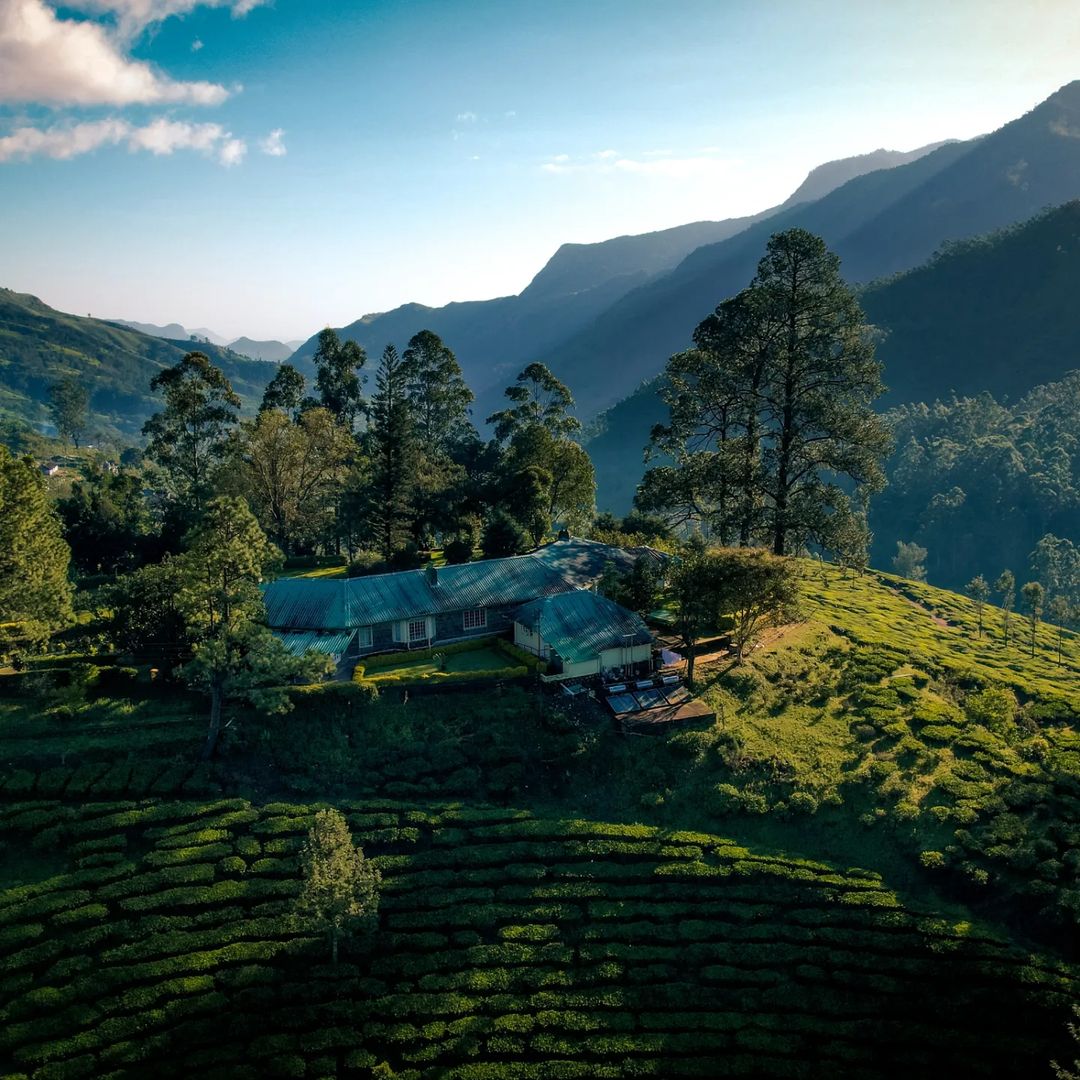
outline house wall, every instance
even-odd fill
[[[514,634],[514,644],[532,653],[545,659],[550,658],[551,648],[541,641],[539,634],[534,632],[520,623],[514,622],[513,626]]]
[[[427,617],[433,634],[430,644],[448,643],[509,633],[514,625],[509,614],[518,604],[502,608],[487,608],[487,623],[484,627],[464,629],[463,611],[450,612]],[[408,620],[372,625],[372,642],[370,646],[361,646],[355,638],[349,656],[355,657],[406,649]],[[428,641],[413,644],[413,648],[428,647]]]
[[[605,650],[600,654],[599,662],[602,670],[609,670],[619,668],[631,663],[647,662],[651,659],[652,651],[652,644],[644,644],[625,648]]]

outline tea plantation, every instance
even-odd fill
[[[882,575],[854,577],[806,564],[802,622],[770,634],[744,665],[703,663],[700,691],[718,713],[715,724],[653,737],[621,738],[603,714],[520,685],[430,694],[349,685],[295,690],[295,711],[281,718],[234,712],[215,762],[198,764],[204,703],[138,672],[58,658],[0,681],[0,1078],[261,1076],[461,1078],[668,1076],[1049,1076],[1049,1061],[1075,1058],[1065,1026],[1080,995],[1080,737],[1080,639],[1039,625],[1032,658],[1027,625],[1014,613],[1008,646],[999,610],[987,608],[980,638],[967,599]],[[338,805],[384,877],[377,926],[348,943],[336,968],[325,943],[292,917],[300,845],[317,808]]]
[[[868,872],[839,872],[817,862],[762,856],[721,837],[450,806],[418,810],[380,800],[346,805],[351,826],[385,875],[379,925],[335,969],[326,964],[326,942],[306,936],[288,915],[297,886],[297,851],[313,808],[232,800],[87,803],[75,810],[54,800],[10,803],[4,808],[3,831],[32,848],[43,829],[62,829],[67,866],[55,876],[5,892],[0,917],[2,1031],[0,1047],[10,1073],[38,1078],[128,1076],[398,1076],[463,1078],[765,1075],[769,1076],[1032,1075],[1061,1043],[1060,1017],[1080,990],[1068,967],[1017,950],[987,930],[915,912]]]

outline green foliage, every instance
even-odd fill
[[[352,340],[341,341],[335,330],[326,328],[318,334],[318,345],[312,359],[316,372],[316,387],[319,393],[319,403],[340,423],[351,431],[358,417],[368,414],[368,406],[363,393],[364,378],[362,371],[367,359],[364,349]]]
[[[61,437],[71,440],[78,448],[80,439],[86,428],[90,396],[85,386],[79,379],[69,376],[50,384],[48,391],[48,406],[54,424]]]
[[[896,553],[892,560],[892,569],[898,576],[913,581],[926,581],[925,561],[928,553],[927,549],[913,542],[898,541]]]
[[[281,558],[243,501],[220,496],[211,501],[202,520],[190,536],[188,549],[180,558],[180,590],[176,598],[191,645],[191,658],[181,670],[190,685],[206,690],[210,698],[210,723],[202,756],[212,756],[220,730],[223,705],[231,698],[243,698],[266,712],[286,711],[291,705],[285,687],[291,680],[312,680],[327,669],[328,658],[314,654],[294,658],[263,624],[264,610],[258,584]]]
[[[639,508],[663,514],[674,522],[706,522],[722,545],[763,543],[778,555],[796,552],[810,539],[832,548],[841,529],[850,533],[851,505],[836,479],[849,476],[864,495],[879,490],[885,484],[881,464],[889,446],[888,429],[870,408],[883,389],[864,315],[839,272],[839,260],[819,237],[797,227],[772,235],[749,288],[723,303],[694,330],[695,348],[670,358],[659,393],[669,410],[668,423],[654,428],[650,450],[669,462],[647,470],[635,501]]]
[[[150,382],[151,390],[164,392],[165,406],[143,425],[143,434],[148,438],[146,455],[165,471],[170,496],[184,513],[200,513],[210,494],[213,471],[225,454],[229,435],[236,422],[241,402],[224,373],[202,352],[194,351],[186,354],[179,363],[156,374]]]
[[[378,888],[381,878],[378,869],[365,859],[362,851],[355,847],[345,818],[338,810],[322,810],[316,814],[301,856],[303,884],[296,902],[296,914],[314,930],[327,933],[331,945],[332,963],[338,963],[339,938],[351,932],[360,920],[373,918],[378,906]]]
[[[68,580],[70,550],[62,537],[60,523],[48,497],[43,480],[31,460],[13,458],[6,448],[0,444],[0,656],[19,644],[39,644],[73,619],[71,586]]]

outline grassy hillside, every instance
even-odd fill
[[[160,406],[148,387],[154,374],[181,359],[193,346],[190,342],[161,340],[117,324],[56,311],[35,297],[0,288],[0,418],[36,425],[50,424],[44,403],[50,382],[69,376],[79,378],[91,393],[91,438],[136,436],[146,418]],[[225,371],[239,394],[249,400],[257,398],[276,370],[276,365],[249,360],[221,347],[202,344],[197,346]]]
[[[63,835],[67,866],[46,880],[9,890],[2,896],[1,1052],[18,1076],[399,1076],[494,1080],[527,1077],[716,1076],[874,1076],[929,1069],[954,1075],[1012,1076],[1037,1070],[1062,1041],[1054,1021],[1078,992],[1074,972],[1039,957],[1026,955],[982,928],[909,909],[872,874],[760,855],[721,837],[450,806],[422,809],[382,802],[348,803],[349,822],[384,874],[379,928],[353,945],[344,965],[326,965],[326,945],[288,917],[297,886],[297,849],[314,814],[309,806],[278,803],[259,807],[237,800],[86,804],[77,809],[29,802],[6,807],[4,833],[26,840],[53,832]]]
[[[1064,1022],[1080,993],[1074,961],[1080,954],[1080,637],[1051,628],[1040,627],[1034,658],[1015,615],[1012,645],[1003,644],[1001,612],[989,608],[980,640],[970,603],[951,593],[881,575],[853,576],[805,562],[803,621],[767,633],[742,667],[720,658],[700,664],[702,693],[717,711],[717,722],[653,737],[620,737],[602,713],[525,687],[370,699],[355,686],[295,690],[298,708],[284,718],[235,713],[216,763],[197,765],[204,704],[135,671],[86,669],[64,656],[0,678],[0,951],[0,1064],[20,1076],[244,1075],[461,1077],[718,1076],[1041,1075],[1051,1057],[1065,1055]],[[340,804],[386,878],[378,928],[354,945],[336,972],[325,965],[325,945],[286,917],[297,884],[296,847],[316,806]]]

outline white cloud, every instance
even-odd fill
[[[176,82],[144,62],[127,57],[116,38],[101,23],[58,18],[54,9],[39,0],[0,0],[0,102],[30,102],[54,105],[116,105],[182,103],[201,105],[217,105],[230,95],[222,85],[202,81]]]
[[[459,124],[473,125],[477,123],[478,117],[476,113],[471,111],[465,111],[457,114],[454,121]]]
[[[271,131],[267,136],[260,140],[259,147],[263,154],[275,157],[285,156],[288,151],[283,141],[284,131],[279,128]]]
[[[143,126],[134,126],[125,120],[114,118],[105,120],[44,128],[23,127],[0,139],[0,162],[41,156],[64,160],[110,145],[125,145],[132,152],[145,151],[157,156],[170,155],[177,151],[192,150],[211,158],[227,167],[240,163],[247,151],[243,140],[235,138],[218,123],[192,123],[159,118]]]
[[[247,152],[247,146],[243,140],[235,138],[229,138],[221,146],[218,155],[218,159],[223,166],[230,167],[241,163]]]
[[[71,0],[64,6],[95,15],[111,16],[121,34],[131,37],[136,35],[149,26],[154,25],[174,16],[182,16],[200,7],[228,8],[234,18],[243,17],[269,0]]]
[[[640,158],[620,157],[616,151],[604,150],[575,161],[565,154],[560,154],[541,164],[542,171],[555,174],[591,173],[596,174],[628,174],[663,177],[671,179],[689,179],[697,177],[717,177],[729,173],[736,162],[716,156],[711,149],[677,157],[670,151],[645,151]]]
[[[517,115],[516,110],[508,110],[504,112],[504,118],[510,120],[516,119]]]
[[[195,38],[192,42],[190,48],[193,53],[199,52],[204,46],[204,44],[201,39]]]

